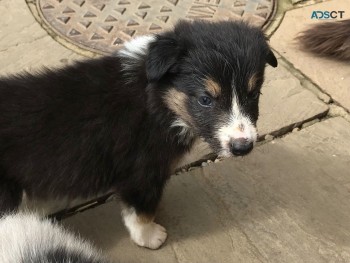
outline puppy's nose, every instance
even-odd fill
[[[253,148],[253,142],[249,140],[246,138],[238,138],[236,139],[232,139],[231,142],[231,152],[235,155],[241,156],[249,153]]]

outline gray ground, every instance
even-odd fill
[[[233,158],[218,162],[204,162],[202,166],[191,168],[173,176],[166,190],[157,220],[168,229],[169,239],[159,251],[153,251],[137,247],[130,241],[120,218],[120,211],[117,202],[110,202],[74,215],[64,220],[65,225],[90,240],[120,262],[323,262],[350,262],[350,114],[350,64],[322,58],[299,51],[294,40],[295,35],[308,24],[317,22],[310,19],[312,10],[344,10],[348,19],[350,14],[350,2],[346,0],[337,0],[318,3],[307,1],[293,6],[290,0],[280,1],[274,21],[265,32],[272,37],[270,42],[279,57],[279,68],[268,68],[261,104],[260,135],[266,140],[249,155],[243,158]],[[0,0],[0,64],[1,74],[16,72],[21,69],[32,71],[42,66],[61,66],[84,57],[75,52],[74,46],[65,47],[55,41],[37,22],[23,0]],[[183,160],[183,164],[198,160],[210,150],[200,141],[195,150]]]

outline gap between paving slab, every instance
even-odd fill
[[[178,176],[173,176],[165,192],[157,221],[168,228],[169,238],[165,246],[158,251],[152,251],[140,248],[132,244],[121,221],[117,204],[113,202],[71,217],[63,221],[64,225],[94,242],[114,259],[123,262],[266,262],[271,263],[316,262],[350,262],[350,185],[349,171],[350,159],[350,123],[338,117],[329,119],[261,146],[245,158],[230,159]]]
[[[339,116],[344,118],[345,120],[350,121],[350,111],[346,108],[337,102],[332,100],[331,94],[329,94],[323,90],[307,76],[303,74],[300,70],[296,68],[287,60],[276,51],[275,51],[280,58],[280,63],[286,67],[293,75],[299,79],[303,87],[310,91],[314,94],[322,101],[327,104],[328,104],[329,108],[328,114],[319,120],[326,119],[330,117],[335,117]]]
[[[282,22],[279,26],[277,30],[270,39],[270,43],[274,49],[278,51],[287,61],[311,80],[311,82],[316,84],[322,91],[327,93],[330,97],[340,105],[350,111],[350,92],[348,88],[350,84],[350,63],[337,61],[332,59],[319,57],[316,55],[301,51],[295,38],[299,32],[303,31],[309,25],[322,22],[315,19],[311,19],[311,13],[315,10],[344,10],[346,15],[345,19],[349,19],[350,6],[350,2],[346,0],[335,0],[324,2],[319,4],[291,10],[286,12]]]
[[[285,66],[293,75],[299,79],[303,87],[309,90],[315,94],[318,98],[324,102],[329,105],[330,110],[325,117],[321,118],[321,121],[330,117],[340,116],[350,122],[350,117],[349,110],[342,104],[337,101],[333,101],[332,94],[333,94],[332,90],[328,91],[323,88],[313,80],[307,75],[301,71],[300,66],[297,69],[294,64],[286,58],[279,53],[278,51],[274,50],[279,58],[279,62]],[[328,6],[333,4],[336,6],[342,6],[338,3],[346,3],[343,1],[333,1],[333,3],[320,3],[325,1],[316,1],[310,5],[316,4],[315,7],[308,7],[308,11],[315,9],[321,9],[325,6]],[[286,11],[300,13],[304,10],[296,10],[288,11],[292,9],[287,3],[284,5],[281,4],[278,6],[283,8],[276,13],[285,14]],[[278,28],[283,21],[283,18],[279,19],[278,23],[272,24],[273,30],[266,30],[270,32],[269,36],[278,29]],[[330,64],[329,59],[325,58],[316,58],[321,63],[325,62]],[[298,6],[298,8],[293,9],[304,8],[311,3],[305,5],[302,3],[294,6]],[[339,62],[335,62],[341,69],[343,63]],[[280,41],[286,41],[284,38]],[[306,2],[312,2],[311,0]],[[308,53],[307,56],[311,56]],[[316,120],[311,120],[312,122]]]

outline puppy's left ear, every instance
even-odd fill
[[[269,48],[268,53],[266,57],[266,62],[273,67],[277,67],[278,63],[276,58],[273,52],[272,52]]]
[[[146,61],[146,71],[149,82],[154,82],[160,80],[165,74],[173,69],[180,56],[182,52],[180,45],[177,40],[173,37],[168,35],[158,35],[157,40],[151,43],[149,47],[148,55]]]

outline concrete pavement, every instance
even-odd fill
[[[327,2],[307,1],[294,5],[288,0],[281,0],[273,22],[266,31],[271,37],[271,44],[279,58],[279,67],[275,69],[268,67],[261,103],[261,116],[258,126],[262,142],[250,155],[243,158],[233,158],[218,162],[206,162],[192,165],[177,176],[173,176],[165,192],[157,220],[168,229],[169,239],[159,251],[152,251],[135,246],[130,240],[120,218],[120,212],[117,202],[111,201],[63,220],[63,224],[93,242],[118,262],[350,262],[350,206],[348,201],[350,193],[350,118],[349,111],[350,64],[323,58],[301,52],[293,40],[297,33],[306,25],[313,22],[310,18],[312,10],[343,9],[350,19],[350,6],[348,0],[336,0]],[[54,35],[49,35],[35,19],[25,2],[21,0],[0,0],[0,67],[2,75],[23,70],[35,71],[42,66],[62,66],[92,53],[82,54],[81,50],[72,46],[63,46],[56,41]],[[194,162],[211,151],[200,141],[197,147],[182,161],[182,165]]]
[[[339,116],[321,122],[261,146],[247,157],[230,159],[200,167],[178,176],[173,176],[165,192],[157,220],[167,228],[169,236],[165,245],[158,252],[135,247],[130,240],[120,218],[117,202],[111,202],[69,218],[64,221],[65,225],[96,243],[114,258],[124,262],[281,262],[350,262],[350,178],[349,174],[350,160],[350,123]]]

